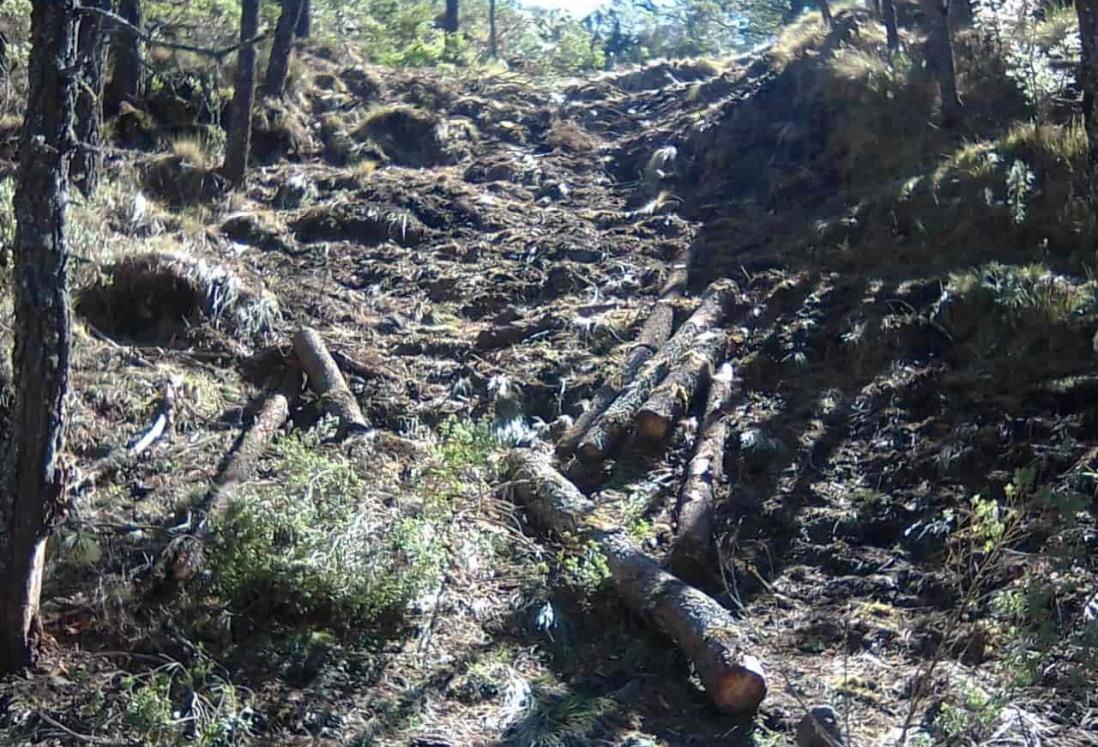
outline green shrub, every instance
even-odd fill
[[[319,453],[317,445],[292,436],[278,443],[274,463],[279,481],[247,490],[234,503],[222,525],[216,567],[220,591],[238,607],[292,617],[322,618],[333,627],[368,624],[399,618],[409,601],[439,581],[444,553],[441,537],[428,520],[379,509],[376,496],[370,496],[367,484],[345,457]]]

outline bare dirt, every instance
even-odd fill
[[[179,248],[193,282],[152,285],[125,280],[144,259],[129,257],[81,290],[69,446],[74,465],[87,465],[140,430],[153,413],[160,383],[173,373],[187,381],[175,436],[77,498],[47,588],[46,629],[53,642],[43,672],[0,689],[0,729],[6,744],[132,743],[120,705],[128,676],[207,657],[252,703],[250,743],[280,745],[789,744],[806,704],[833,703],[856,745],[894,741],[921,675],[942,650],[944,662],[927,682],[914,724],[931,722],[941,703],[974,684],[999,692],[1009,671],[1007,635],[990,624],[992,597],[1043,565],[1049,508],[1027,508],[1028,528],[956,622],[970,573],[950,536],[966,523],[972,495],[1003,497],[1020,469],[1035,469],[1035,483],[1092,492],[1098,437],[1093,410],[1094,312],[1041,331],[1018,327],[993,351],[981,336],[988,309],[946,292],[954,265],[904,247],[874,268],[879,243],[803,242],[822,217],[839,215],[832,184],[775,185],[818,157],[768,133],[749,143],[747,122],[797,120],[793,94],[804,71],[753,58],[716,64],[668,64],[554,86],[507,75],[477,77],[377,70],[315,58],[285,108],[244,194],[222,197],[200,165],[125,152],[150,187],[183,184],[165,169],[198,170],[193,189],[161,197],[165,206],[100,227],[101,240]],[[717,539],[721,560],[693,581],[736,612],[768,674],[771,691],[753,727],[715,712],[676,649],[623,608],[608,589],[590,591],[569,583],[554,542],[528,531],[488,469],[483,494],[465,494],[454,516],[444,583],[398,629],[370,636],[338,633],[314,646],[301,631],[324,628],[323,620],[288,626],[249,617],[202,593],[163,589],[150,581],[158,554],[211,478],[298,326],[316,328],[336,355],[376,436],[315,448],[346,455],[367,472],[379,511],[414,512],[417,498],[404,492],[437,428],[450,418],[496,423],[524,447],[548,448],[551,422],[578,413],[602,382],[618,374],[633,335],[674,270],[686,265],[694,294],[720,275],[739,282],[749,309],[730,326],[740,341],[727,482],[718,492]],[[697,421],[687,417],[663,454],[628,446],[584,487],[634,525],[644,546],[661,558],[674,532],[673,507]],[[1067,654],[1046,659],[1036,681],[1014,688],[995,717],[1004,744],[1096,744],[1093,694],[1072,685],[1081,668]],[[1079,511],[1072,537],[1086,549],[1047,604],[1057,626],[1076,626],[1095,587],[1093,502]],[[496,556],[463,555],[462,535],[497,537]],[[317,404],[307,399],[292,415],[293,429],[317,423]],[[795,211],[767,207],[790,199],[784,190],[802,190]],[[257,480],[277,485],[283,476],[262,468]],[[695,304],[690,294],[678,301],[682,318]]]

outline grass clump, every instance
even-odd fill
[[[217,566],[220,591],[235,605],[256,612],[296,618],[318,618],[334,628],[399,620],[412,598],[439,582],[444,554],[441,538],[431,523],[424,518],[379,511],[368,486],[347,458],[319,452],[317,444],[292,435],[279,443],[273,460],[279,481],[250,489],[233,505],[222,527]]]
[[[447,564],[453,517],[463,503],[486,493],[491,473],[490,458],[497,445],[485,426],[451,419],[442,425],[438,442],[431,448],[425,467],[412,482],[399,486],[399,506],[384,505],[378,488],[365,477],[373,467],[364,468],[348,457],[322,449],[316,436],[289,436],[278,443],[269,466],[276,479],[249,489],[233,504],[221,527],[216,569],[220,593],[233,605],[258,617],[266,615],[298,620],[321,620],[332,628],[398,626],[414,600],[438,585]]]
[[[251,709],[236,686],[214,673],[214,664],[201,653],[189,668],[174,662],[142,674],[125,676],[121,683],[119,710],[122,724],[148,747],[167,747],[177,745],[192,747],[229,747],[246,743],[251,731]]]

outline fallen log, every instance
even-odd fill
[[[727,352],[729,337],[723,330],[711,330],[701,334],[695,339],[694,346],[675,363],[667,377],[652,392],[637,414],[635,427],[638,439],[648,444],[662,446],[669,440],[674,425],[686,411],[698,390],[710,379],[713,369]]]
[[[729,611],[705,594],[681,581],[637,549],[618,527],[599,516],[593,502],[584,496],[544,458],[515,449],[506,458],[506,471],[514,497],[520,501],[534,522],[564,538],[584,542],[594,542],[606,558],[611,578],[624,603],[673,640],[693,664],[703,685],[716,705],[724,711],[735,714],[746,714],[755,711],[765,696],[767,688],[761,666],[756,658],[746,653],[747,642]]]
[[[713,520],[714,490],[723,478],[723,462],[728,432],[727,411],[737,388],[733,369],[731,363],[726,363],[711,377],[703,421],[698,433],[694,455],[689,463],[679,496],[677,511],[677,528],[671,552],[671,566],[677,570],[693,573],[705,567],[713,554]]]
[[[266,394],[249,426],[240,433],[219,467],[211,486],[195,509],[198,518],[191,517],[181,529],[190,531],[173,539],[161,554],[157,562],[155,580],[169,579],[182,583],[194,577],[200,569],[204,555],[203,546],[214,520],[225,512],[236,489],[250,478],[256,469],[260,457],[289,417],[291,406],[302,389],[302,374],[300,370],[292,368],[287,370],[278,385]]]
[[[95,462],[84,474],[73,488],[74,495],[80,495],[92,489],[102,480],[121,469],[127,461],[135,459],[174,428],[174,414],[177,394],[182,387],[182,380],[176,375],[161,384],[161,396],[153,419],[144,430],[121,447],[113,449],[104,457]]]
[[[268,393],[255,414],[249,427],[240,433],[226,457],[222,462],[211,486],[202,503],[206,521],[224,512],[234,491],[252,476],[260,458],[275,436],[289,418],[291,406],[303,387],[301,370],[289,368],[277,386]]]
[[[309,386],[320,398],[325,412],[336,417],[339,423],[337,437],[343,438],[353,434],[369,432],[370,428],[344,378],[318,332],[311,328],[303,327],[293,336],[293,350],[307,373]]]
[[[683,268],[673,271],[661,291],[661,295],[643,324],[635,340],[631,343],[632,349],[625,361],[621,377],[607,380],[596,393],[591,403],[557,442],[556,453],[562,459],[571,456],[594,420],[604,412],[620,394],[623,382],[631,381],[671,335],[674,318],[673,300],[680,297],[687,280],[687,273]]]
[[[577,446],[577,455],[581,461],[589,464],[603,461],[616,449],[632,427],[637,414],[655,388],[660,384],[676,362],[694,346],[699,336],[722,323],[737,295],[737,286],[730,280],[719,280],[709,286],[696,310],[672,336],[656,355],[652,357],[626,385],[610,406],[596,418]]]

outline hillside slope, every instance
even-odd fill
[[[0,734],[10,744],[623,745],[790,744],[806,704],[835,705],[851,745],[894,744],[906,719],[923,744],[1098,744],[1094,707],[1095,484],[1098,424],[1092,411],[1098,287],[1091,279],[1094,222],[1079,200],[1084,146],[1066,111],[1029,125],[1027,104],[973,32],[962,37],[959,59],[970,122],[957,134],[935,127],[934,91],[914,52],[887,63],[880,27],[861,11],[843,10],[830,31],[808,18],[774,46],[741,60],[668,62],[556,85],[511,75],[378,70],[311,50],[286,102],[265,104],[257,122],[257,167],[245,193],[226,195],[212,167],[216,138],[199,91],[184,77],[113,122],[112,183],[72,213],[79,321],[69,442],[78,494],[53,553],[46,607],[51,649],[44,672],[0,685]],[[510,445],[546,452],[604,382],[617,380],[640,327],[662,294],[681,321],[718,276],[737,282],[740,302],[725,327],[735,347],[736,390],[713,531],[718,557],[689,579],[732,610],[769,676],[770,693],[753,724],[726,718],[712,708],[681,654],[616,599],[599,554],[526,528],[498,469]],[[326,340],[374,432],[340,442],[322,401],[306,391],[197,558],[161,558],[173,538],[204,535],[195,511],[225,456],[283,374],[294,332],[307,325]],[[559,464],[656,559],[664,559],[675,532],[675,505],[705,401],[699,395],[656,454],[630,441],[603,465]],[[165,385],[175,393],[174,433],[134,459],[117,452],[154,417]]]

